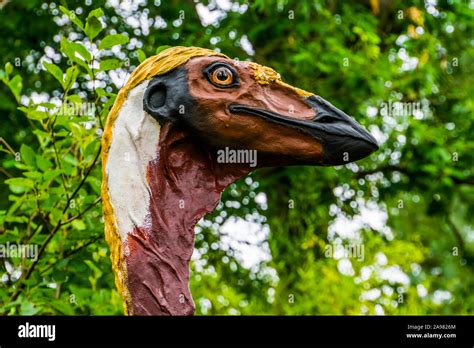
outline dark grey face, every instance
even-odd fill
[[[183,67],[172,71],[166,74],[155,77],[150,82],[144,94],[143,106],[145,111],[155,118],[161,124],[166,121],[176,123],[184,121],[186,118],[190,118],[194,111],[195,104],[189,92],[188,85],[188,79],[186,71]]]

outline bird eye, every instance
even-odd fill
[[[211,80],[215,83],[220,85],[225,86],[232,84],[233,80],[233,75],[229,68],[223,67],[218,67],[218,68],[214,70],[211,74]]]
[[[239,85],[239,79],[237,74],[234,68],[225,63],[221,62],[215,62],[210,65],[203,70],[204,74],[207,78],[210,83],[217,87],[224,88],[229,88],[234,87]]]

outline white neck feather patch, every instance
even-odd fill
[[[143,95],[149,81],[145,81],[131,90],[118,115],[112,130],[112,139],[108,156],[106,168],[108,192],[122,242],[126,240],[127,235],[136,227],[143,227],[149,224],[150,189],[147,179],[147,169],[149,162],[154,160],[157,156],[160,128],[159,124],[156,120],[143,110]]]

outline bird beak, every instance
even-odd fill
[[[360,125],[357,121],[322,98],[315,95],[308,98],[307,102],[316,110],[316,116],[312,122],[307,124],[306,126],[314,129],[315,137],[320,136],[325,150],[325,164],[332,165],[338,165],[358,160],[367,157],[378,149],[378,144],[374,137]]]
[[[377,143],[373,136],[362,127],[359,123],[324,99],[316,95],[312,95],[305,98],[305,103],[311,107],[314,111],[315,115],[313,119],[303,119],[282,114],[273,111],[256,108],[250,106],[239,104],[233,104],[228,107],[230,111],[236,113],[243,113],[250,114],[262,117],[270,121],[296,128],[310,135],[321,143],[323,147],[323,157],[319,164],[326,165],[340,165],[349,163],[366,157],[378,149]]]

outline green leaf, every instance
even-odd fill
[[[35,104],[36,107],[40,107],[40,106],[44,107],[48,109],[54,109],[56,108],[56,104],[47,102],[45,102],[41,103]]]
[[[12,186],[24,188],[31,188],[34,186],[34,182],[32,180],[25,178],[13,178],[5,180],[5,183],[9,185],[10,186]]]
[[[122,62],[117,59],[108,59],[100,62],[100,69],[101,71],[105,71],[109,70],[116,69],[122,66]]]
[[[39,309],[34,306],[33,303],[29,302],[22,302],[20,307],[20,311],[19,314],[22,315],[33,315],[37,313],[38,313]]]
[[[40,155],[36,155],[36,162],[38,167],[41,171],[45,172],[49,171],[49,169],[53,167],[53,163],[42,156]]]
[[[91,186],[96,194],[100,194],[101,190],[101,180],[95,177],[91,176],[87,178],[87,181]]]
[[[106,116],[109,112],[110,109],[113,105],[115,101],[116,97],[116,95],[112,96],[104,103],[102,107],[103,107],[101,114],[102,116]]]
[[[81,219],[77,219],[73,221],[72,220],[72,225],[74,229],[80,230],[84,230],[86,229],[86,225],[85,225],[84,221],[80,220]]]
[[[157,54],[166,49],[170,48],[172,46],[166,45],[162,45],[164,46],[160,46],[156,49],[155,54]]]
[[[69,90],[76,81],[79,74],[79,70],[76,66],[72,66],[66,70],[66,75],[64,83],[64,90]]]
[[[102,9],[101,8],[97,8],[97,9],[92,10],[88,15],[87,19],[89,19],[93,17],[98,18],[104,16],[104,13]]]
[[[23,107],[18,107],[18,110],[20,110],[24,112],[29,119],[36,120],[41,120],[45,119],[49,117],[49,113],[48,113],[44,111],[40,111]]]
[[[79,95],[75,94],[71,95],[70,94],[67,98],[67,101],[74,104],[81,104],[83,100]]]
[[[18,102],[19,102],[21,93],[23,87],[22,78],[20,75],[16,75],[8,84],[10,89]]]
[[[140,49],[136,51],[137,57],[140,63],[141,63],[147,58],[145,52],[142,50]]]
[[[60,10],[68,16],[68,18],[82,30],[84,30],[84,26],[82,22],[77,16],[75,13],[69,10],[62,6],[59,6]]]
[[[43,111],[33,110],[27,114],[27,117],[33,120],[43,120],[48,118],[49,116],[49,114],[48,113]]]
[[[102,270],[95,265],[91,260],[85,260],[84,263],[94,272],[94,276],[97,278],[98,278],[103,274]]]
[[[61,51],[72,61],[77,63],[85,68],[89,73],[90,69],[86,63],[88,63],[92,60],[92,56],[85,46],[79,43],[71,42],[63,37],[61,40]]]
[[[100,145],[100,142],[98,141],[91,141],[86,147],[84,150],[83,155],[85,158],[90,156],[93,157],[95,156]]]
[[[62,37],[61,42],[61,51],[68,57],[71,62],[75,62],[80,66],[84,68],[89,75],[92,75],[92,71],[87,63],[91,61],[92,57],[90,53],[83,45],[73,42],[69,41]]]
[[[48,72],[55,78],[59,81],[62,87],[64,88],[63,75],[63,73],[61,69],[53,63],[43,62],[43,65]]]
[[[24,172],[23,175],[27,178],[31,179],[36,182],[42,179],[42,174],[40,172],[34,171],[30,171],[28,172]]]
[[[59,169],[54,169],[56,170],[51,170],[44,173],[43,177],[45,181],[49,181],[61,174],[61,170]]]
[[[122,34],[112,34],[114,35],[109,35],[104,38],[101,42],[99,46],[99,49],[107,49],[112,47],[116,45],[120,45],[125,44],[129,42],[129,37]]]
[[[77,166],[79,162],[78,159],[70,154],[68,154],[63,158],[65,163],[68,163],[74,166]]]
[[[43,145],[51,139],[51,134],[38,129],[36,129],[31,132],[36,135],[41,146],[42,145]]]
[[[8,61],[5,65],[5,71],[7,75],[10,75],[13,71],[13,65],[9,62]]]
[[[35,158],[36,154],[34,150],[32,148],[25,144],[22,144],[20,148],[20,151],[21,157],[24,163],[29,166],[34,167],[36,166]]]
[[[71,61],[75,57],[75,53],[69,42],[66,38],[62,37],[61,39],[60,46],[61,52],[63,52]]]
[[[84,31],[91,41],[103,30],[102,24],[99,19],[94,16],[90,17],[88,17]]]
[[[106,96],[115,96],[115,94],[114,93],[105,91],[105,89],[98,87],[96,90],[96,92],[99,97]]]
[[[74,310],[69,303],[67,304],[57,300],[55,300],[50,302],[51,307],[53,307],[59,314],[64,315],[74,315]]]
[[[84,45],[80,43],[70,42],[70,45],[74,50],[76,52],[83,58],[84,58],[86,62],[91,62],[92,58],[92,56],[91,54]]]

